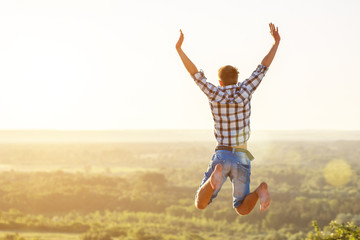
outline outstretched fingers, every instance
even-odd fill
[[[269,23],[270,31],[271,35],[273,36],[274,40],[278,42],[279,40],[280,42],[280,36],[278,31],[278,27],[274,27],[276,26],[272,23]]]
[[[274,34],[275,30],[275,25],[272,23],[269,24],[270,28],[270,33],[273,34]]]

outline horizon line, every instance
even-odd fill
[[[31,131],[44,131],[75,132],[106,132],[127,131],[212,131],[215,129],[211,128],[151,128],[129,129],[57,129],[53,128],[55,129],[0,129],[0,132],[11,131],[24,131],[22,132]],[[317,129],[306,128],[302,129],[253,129],[251,130],[252,132],[257,131],[360,131],[360,129]]]

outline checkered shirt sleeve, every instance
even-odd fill
[[[260,64],[248,79],[245,80],[241,83],[239,83],[240,88],[241,87],[245,87],[250,94],[251,94],[256,90],[259,85],[261,81],[265,75],[268,69],[269,68],[265,66],[261,64]]]
[[[193,75],[192,76],[195,81],[195,82],[200,88],[207,96],[209,99],[213,99],[218,92],[218,88],[214,85],[211,83],[207,81],[207,79],[204,74],[203,70],[201,70]]]

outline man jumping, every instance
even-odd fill
[[[205,209],[217,195],[228,176],[232,182],[233,192],[233,205],[237,213],[243,215],[249,214],[260,198],[260,210],[265,211],[270,203],[270,197],[267,184],[263,182],[258,186],[256,190],[250,193],[250,184],[251,162],[254,158],[251,153],[247,150],[247,141],[250,135],[250,120],[251,108],[250,103],[252,95],[260,83],[273,60],[280,42],[279,29],[270,23],[270,32],[275,42],[269,52],[255,70],[250,77],[242,82],[238,82],[238,71],[235,67],[228,65],[221,67],[218,72],[219,82],[220,86],[217,87],[207,81],[202,70],[198,71],[196,67],[186,55],[181,48],[184,38],[182,31],[180,29],[180,37],[176,45],[176,49],[184,65],[196,83],[208,98],[214,121],[214,133],[218,144],[212,159],[196,194],[195,201],[195,206],[199,209]]]

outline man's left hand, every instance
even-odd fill
[[[280,41],[280,36],[278,31],[278,27],[275,28],[275,25],[272,23],[269,24],[270,30],[270,32],[274,39],[276,43],[279,43]]]

